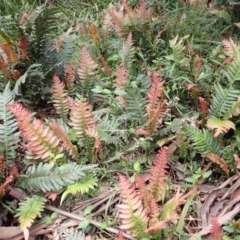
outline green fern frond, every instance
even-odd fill
[[[77,228],[72,227],[70,228],[60,228],[58,233],[61,238],[61,240],[87,240],[87,238],[86,238],[84,233]]]
[[[146,99],[145,99],[142,97],[140,89],[135,87],[126,87],[126,93],[127,91],[126,98],[127,105],[126,107],[126,111],[130,114],[130,118],[134,121],[136,121],[140,124],[142,124],[146,121],[145,114]]]
[[[91,172],[97,165],[91,165],[85,166],[79,165],[75,163],[71,163],[65,164],[60,167],[54,167],[54,163],[39,163],[38,165],[34,164],[35,165],[30,166],[24,175],[19,175],[19,180],[17,183],[17,185],[25,189],[36,191],[41,191],[45,192],[54,191],[59,191],[68,186],[77,182]]]
[[[238,97],[238,100],[234,103],[230,109],[228,109],[227,113],[225,115],[225,119],[233,118],[231,117],[234,116],[238,116],[240,113],[240,97]]]
[[[229,87],[225,89],[218,83],[217,82],[215,86],[214,90],[215,89],[212,101],[212,103],[209,110],[210,116],[213,116],[225,119],[229,115],[228,113],[229,109],[231,109],[234,103],[237,101],[240,94],[240,91],[232,86],[229,86]]]
[[[208,153],[212,153],[219,154],[220,152],[221,146],[218,140],[212,136],[211,132],[208,131],[204,129],[202,131],[195,127],[187,125],[185,125],[183,129],[186,135],[192,143],[193,148],[200,152],[201,154]]]
[[[240,61],[240,55],[238,55],[238,57],[233,59],[233,61],[229,63],[225,66],[224,71],[225,75],[226,75],[229,82],[229,83],[233,84],[237,81],[240,81],[240,71],[239,67]]]
[[[6,107],[6,104],[12,104],[14,99],[13,94],[9,88],[10,87],[10,83],[8,83],[5,88],[4,92],[0,94],[0,119],[2,123],[0,125],[0,152],[4,155],[6,160],[13,159],[16,155],[16,150],[18,146],[18,144],[20,140],[19,135],[20,137],[20,133],[18,130],[18,124],[10,110]]]
[[[132,33],[130,32],[128,36],[126,41],[124,43],[122,49],[121,56],[122,62],[125,68],[129,71],[131,70],[132,63],[134,58],[133,59],[134,54],[133,43],[132,37]]]
[[[18,204],[21,206],[17,209],[18,213],[14,216],[19,217],[20,227],[23,229],[25,229],[31,226],[36,217],[41,216],[41,213],[44,209],[44,207],[46,200],[44,197],[36,195],[34,195],[30,198],[28,198],[20,203]]]
[[[13,88],[13,93],[16,95],[20,95],[20,93],[21,85],[25,83],[29,76],[30,77],[36,77],[41,80],[42,79],[44,79],[44,77],[43,73],[41,69],[41,64],[32,64],[27,70],[15,83],[14,90]]]
[[[74,184],[67,187],[66,191],[63,192],[61,199],[60,206],[68,194],[70,194],[74,195],[78,193],[85,194],[83,193],[88,193],[90,189],[93,189],[97,184],[97,179],[91,176],[88,176],[88,177],[84,179],[80,182]]]

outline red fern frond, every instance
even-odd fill
[[[150,194],[150,198],[149,211],[150,215],[149,216],[149,226],[154,226],[159,222],[160,210],[160,209],[157,203],[155,198]]]
[[[160,149],[157,155],[155,161],[154,159],[153,165],[150,171],[151,176],[150,181],[150,190],[156,201],[160,201],[162,199],[162,195],[164,191],[166,188],[166,183],[165,179],[167,178],[167,171],[169,160],[167,154],[167,147],[164,147]]]
[[[140,239],[145,236],[144,235],[144,231],[147,227],[148,219],[147,215],[140,198],[138,194],[137,194],[133,184],[129,182],[129,180],[124,176],[120,174],[118,175],[119,179],[119,184],[120,194],[122,202],[122,204],[116,206],[119,208],[119,218],[121,219],[122,223],[121,227],[120,228],[125,230],[134,236],[138,237],[138,239]]]
[[[212,215],[211,218],[211,226],[210,230],[211,240],[222,240],[223,236],[221,225],[219,223],[216,216]]]
[[[103,66],[104,71],[109,77],[112,73],[112,72],[111,68],[108,64],[103,55],[100,55],[99,57]]]
[[[128,72],[127,70],[123,65],[122,63],[118,69],[117,69],[116,73],[116,77],[114,81],[116,85],[119,89],[124,89],[124,84],[126,84],[128,80]]]
[[[151,193],[150,195],[146,187],[146,185],[144,180],[141,176],[137,175],[135,175],[135,179],[136,183],[137,186],[139,191],[139,195],[142,200],[144,208],[145,208],[147,213],[149,213],[151,197]]]
[[[69,110],[67,95],[67,93],[65,89],[65,85],[64,83],[60,81],[59,77],[56,75],[54,75],[53,78],[52,82],[53,82],[52,86],[52,90],[53,104],[56,110],[56,111],[61,117],[64,121],[66,121]]]
[[[26,58],[28,54],[28,40],[26,36],[22,36],[19,41],[19,47],[21,51],[22,54],[22,58]]]
[[[224,53],[232,59],[234,58],[239,51],[240,49],[240,45],[236,44],[231,38],[229,40],[223,39],[222,42],[224,50]]]
[[[124,84],[125,85],[127,83],[128,77],[128,72],[127,70],[123,65],[122,63],[116,72],[116,77],[114,81],[116,86],[117,86],[117,88],[121,90],[125,90]],[[126,104],[126,100],[124,94],[123,96],[119,96],[115,98],[119,101],[120,106],[125,106]]]
[[[65,82],[68,89],[71,89],[73,85],[75,80],[75,76],[73,67],[68,63],[67,63],[65,67]]]
[[[98,65],[93,59],[88,50],[86,46],[83,46],[81,50],[81,57],[79,61],[79,65],[77,71],[79,77],[81,81],[86,80],[90,80],[89,78],[93,77],[95,75],[95,71],[98,66]]]
[[[76,130],[76,135],[81,139],[85,137],[86,135],[86,130],[91,129],[95,129],[96,127],[96,122],[93,118],[93,115],[91,110],[91,106],[90,104],[86,102],[82,102],[81,100],[75,101],[74,101],[70,98],[68,98],[70,107],[71,109],[71,115],[70,119],[71,121],[70,125]]]
[[[166,111],[167,107],[167,102],[163,101],[164,97],[164,92],[162,91],[166,88],[163,85],[165,81],[161,79],[160,75],[155,71],[153,71],[151,75],[153,80],[152,79],[152,84],[147,96],[146,114],[148,118],[147,127],[149,134],[152,134],[157,128],[159,124],[159,121]]]
[[[0,60],[0,69],[6,78],[7,79],[11,79],[11,76],[8,70],[4,61]]]
[[[10,165],[10,169],[9,173],[10,177],[11,175],[15,177],[19,174],[19,170],[17,164],[13,163]]]
[[[19,103],[15,103],[11,105],[7,105],[7,108],[13,113],[16,118],[20,130],[21,130],[23,138],[27,141],[27,150],[34,154],[34,159],[41,159],[45,161],[48,161],[54,158],[55,155],[61,153],[62,149],[58,148],[59,143],[60,141],[54,133],[50,128],[45,126],[42,120],[34,118],[32,122],[31,120],[32,116],[31,112],[23,107]]]
[[[204,98],[200,97],[198,98],[199,102],[199,108],[202,120],[202,125],[205,124],[207,115],[208,115],[208,112],[209,104]]]
[[[48,123],[48,124],[62,143],[63,148],[68,151],[69,154],[74,157],[77,157],[78,154],[77,147],[73,145],[71,141],[69,136],[68,135],[58,124],[54,123]]]
[[[91,23],[89,28],[88,29],[88,33],[91,37],[92,42],[95,44],[99,44],[100,40],[100,36],[98,27],[93,23]]]
[[[5,158],[0,152],[0,174],[1,172],[4,176],[5,174]]]
[[[116,32],[120,37],[124,37],[128,34],[127,33],[124,26],[125,26],[125,22],[123,14],[123,11],[121,10],[117,11],[113,6],[113,8],[110,12],[111,19],[113,23],[113,27],[116,31]]]
[[[14,176],[10,175],[12,176],[7,177],[5,181],[1,186],[0,184],[0,200],[2,198],[5,193],[5,190],[8,185],[14,180]]]
[[[8,63],[17,63],[19,61],[19,57],[17,53],[13,47],[6,43],[0,43],[0,47],[3,49],[6,54],[8,59]]]
[[[193,97],[196,102],[199,96],[202,92],[202,90],[198,88],[197,84],[185,84],[185,85],[187,89]]]

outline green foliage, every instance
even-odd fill
[[[31,226],[36,217],[41,217],[41,213],[44,209],[44,205],[46,201],[46,200],[44,197],[36,195],[34,195],[30,198],[28,198],[20,203],[20,207],[18,208],[18,212],[16,215],[16,217],[20,217],[19,218],[20,225],[22,229],[25,229]]]
[[[14,99],[13,93],[12,92],[9,88],[10,84],[8,83],[5,88],[4,92],[0,94],[0,119],[2,122],[0,125],[0,153],[4,155],[6,160],[12,160],[15,158],[16,154],[16,150],[20,141],[18,127],[17,122],[13,117],[13,115],[10,110],[6,107],[6,104],[12,104]]]
[[[70,240],[68,239],[75,240],[86,240],[85,234],[78,229],[73,227],[69,228],[63,228],[59,229],[59,236],[61,236],[61,240]]]
[[[90,176],[83,178],[82,182],[78,182],[74,184],[70,185],[67,187],[66,191],[64,191],[62,195],[60,204],[62,203],[68,194],[73,194],[82,193],[80,194],[88,193],[90,189],[93,189],[97,184],[97,179],[91,176]]]
[[[64,164],[59,167],[55,167],[53,163],[40,163],[37,165],[35,164],[29,167],[25,174],[19,176],[18,186],[22,188],[34,191],[41,191],[45,192],[52,191],[59,191],[66,187],[79,181],[80,180],[85,178],[88,172],[93,170],[96,165],[92,165],[84,166],[73,163]]]
[[[191,141],[192,141],[192,145],[194,149],[203,154],[204,153],[214,153],[219,154],[221,147],[220,143],[217,139],[213,138],[212,133],[205,129],[201,130],[200,131],[197,127],[189,126],[184,126],[184,132]]]

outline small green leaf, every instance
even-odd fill
[[[90,205],[86,207],[84,211],[84,214],[87,215],[91,213],[94,208],[94,205]]]
[[[85,229],[89,226],[90,222],[89,220],[84,220],[81,222],[80,223],[78,226],[78,228],[83,229]]]
[[[212,171],[208,171],[204,173],[203,176],[204,179],[208,178],[212,173]]]
[[[134,166],[134,170],[137,172],[140,172],[141,171],[141,167],[139,162],[135,162],[133,168]]]
[[[119,96],[123,96],[127,94],[126,93],[124,90],[117,89],[114,91],[114,95],[115,94]]]

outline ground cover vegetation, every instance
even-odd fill
[[[113,1],[27,1],[2,0],[0,4],[0,203],[0,238],[6,239],[106,239],[240,239],[240,199],[239,195],[240,141],[239,129],[240,99],[240,51],[239,36],[240,20],[238,2],[218,1],[177,1],[168,0],[154,1],[145,0]]]

